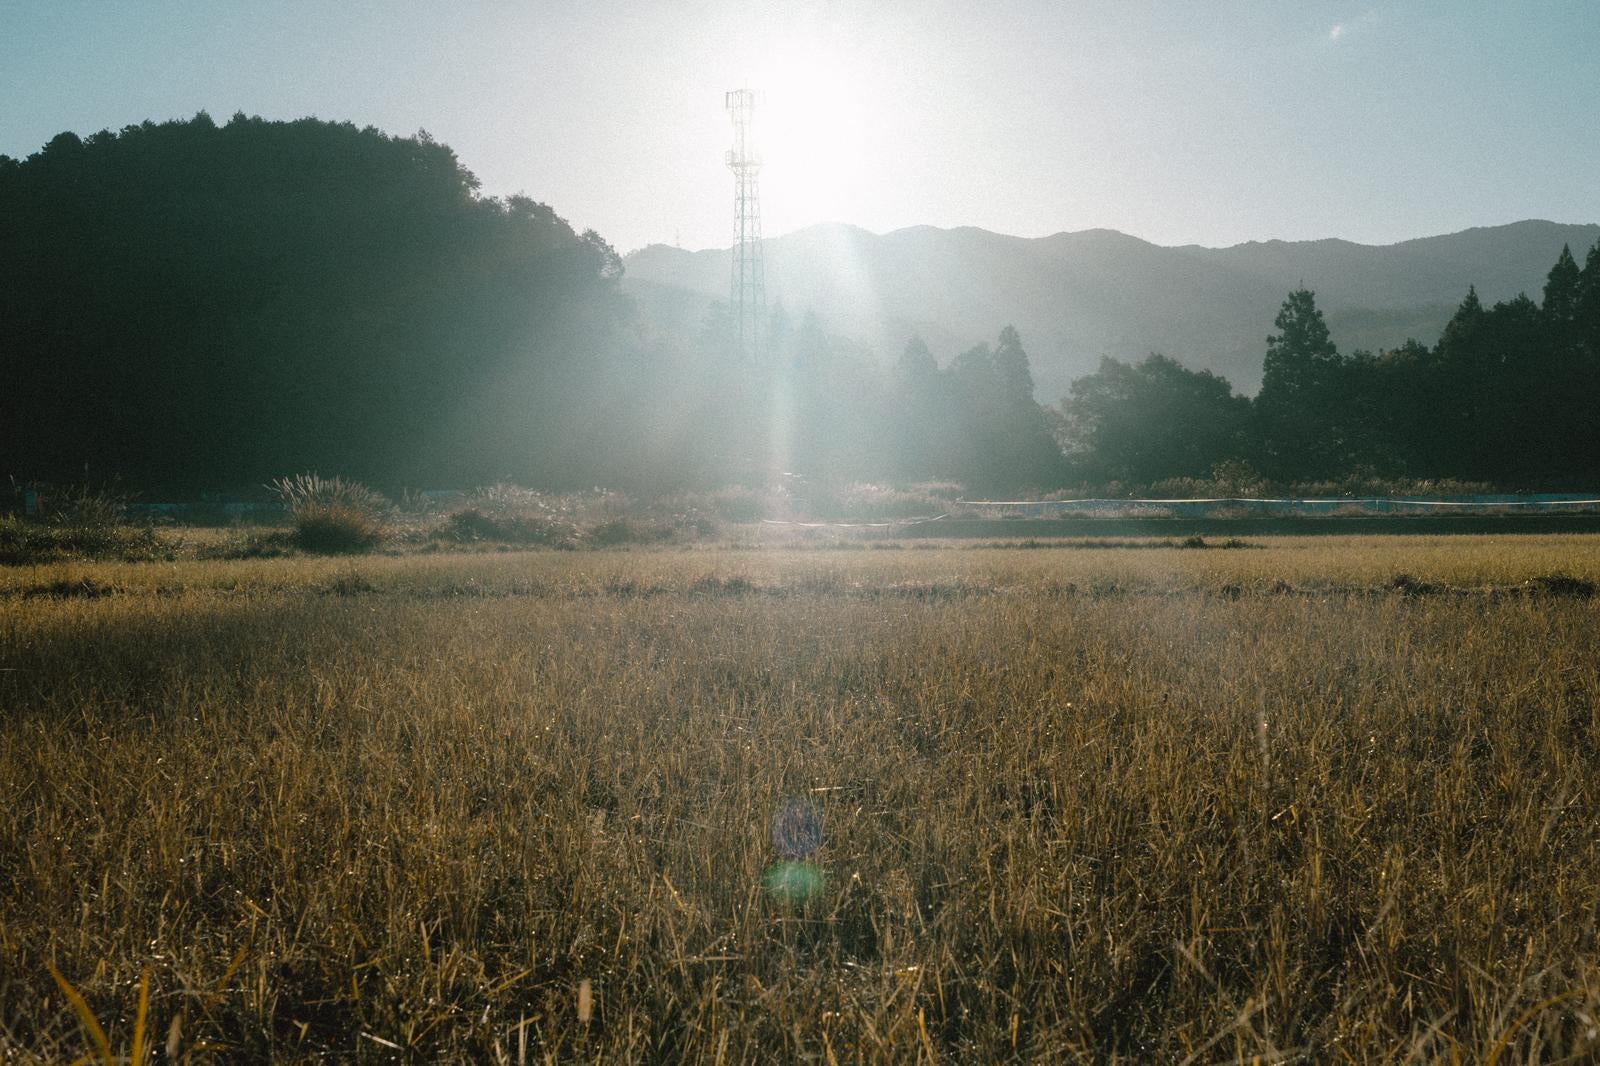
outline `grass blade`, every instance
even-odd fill
[[[101,1062],[109,1066],[115,1061],[107,1035],[83,997],[77,990],[59,971],[52,962],[46,962],[49,971],[75,1011],[84,1030],[99,1056]]]

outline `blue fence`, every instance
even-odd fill
[[[1123,518],[1159,517],[1219,519],[1237,517],[1355,517],[1458,514],[1486,516],[1508,514],[1600,514],[1600,498],[1579,494],[1551,494],[1547,495],[1495,495],[1436,498],[1408,497],[1149,499],[1093,499],[1029,501],[961,501],[959,506],[991,518],[1045,518],[1090,517]]]

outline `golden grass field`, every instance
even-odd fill
[[[805,1062],[1585,1062],[1600,1045],[1600,596],[1600,537],[1268,538],[1245,550],[804,542],[630,550],[41,566],[0,570],[0,1059],[367,1060]],[[821,817],[820,888],[798,901],[771,890],[773,814],[798,797]]]

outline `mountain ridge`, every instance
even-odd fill
[[[891,361],[913,332],[920,333],[942,360],[995,335],[1003,324],[1016,324],[1027,344],[1042,400],[1055,403],[1073,378],[1093,370],[1102,355],[1135,360],[1155,350],[1225,376],[1246,393],[1259,387],[1261,357],[1279,302],[1300,283],[1315,290],[1341,350],[1394,348],[1412,337],[1430,344],[1472,284],[1487,302],[1539,291],[1564,242],[1580,257],[1600,236],[1600,226],[1529,219],[1382,244],[1364,244],[1340,238],[1252,241],[1216,248],[1193,244],[1167,246],[1104,227],[1025,238],[972,227],[908,226],[880,234],[849,224],[824,222],[765,241],[769,303],[793,315],[814,312],[825,327],[872,347],[881,361]],[[658,243],[628,254],[624,283],[652,314],[683,323],[725,295],[731,263],[728,249],[685,250]]]

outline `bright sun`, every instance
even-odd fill
[[[855,216],[859,190],[857,178],[863,156],[872,149],[872,102],[844,68],[811,58],[784,57],[760,70],[759,83],[764,99],[757,113],[757,137],[765,162],[762,173],[766,229],[770,235],[820,221],[843,220]]]

